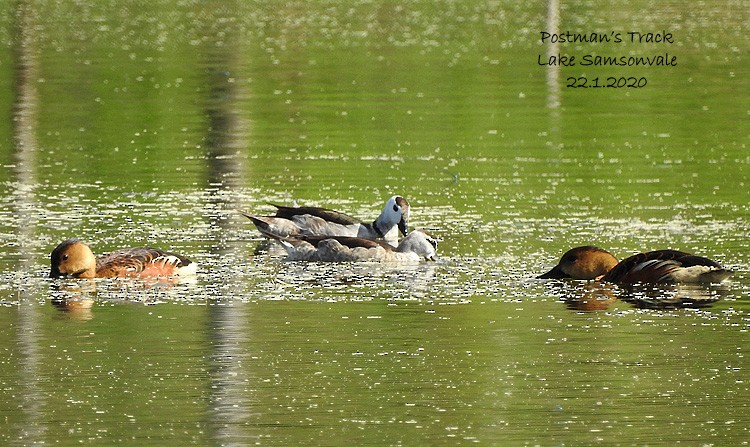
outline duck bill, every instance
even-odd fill
[[[405,236],[407,236],[408,232],[408,221],[406,218],[402,217],[402,218],[398,223],[398,228],[401,233]]]
[[[564,273],[560,265],[557,265],[549,271],[537,277],[537,279],[560,279],[569,278],[570,276]]]
[[[49,278],[62,279],[77,279],[86,278],[81,276],[86,271],[74,272],[62,272],[56,269],[50,270]]]

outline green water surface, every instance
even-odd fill
[[[750,436],[747,348],[750,319],[749,181],[750,3],[746,0],[705,2],[473,1],[81,1],[0,1],[0,324],[0,443],[4,445],[623,445],[746,445]],[[276,253],[256,250],[262,237],[236,210],[271,213],[269,202],[325,205],[370,221],[395,193],[411,202],[411,224],[440,238],[440,262],[411,266],[290,264]],[[620,258],[650,249],[677,248],[710,257],[736,271],[730,283],[683,293],[711,298],[704,306],[684,308],[619,299],[581,284],[551,284],[533,278],[551,267],[566,249],[582,244],[602,245]],[[62,239],[84,238],[98,254],[129,246],[151,245],[183,253],[201,265],[196,279],[175,285],[131,281],[63,282],[48,280],[49,253]],[[677,66],[539,66],[547,54],[651,56],[676,55]],[[541,43],[541,31],[579,33],[672,33],[674,43]],[[566,88],[570,78],[646,78],[643,88]]]

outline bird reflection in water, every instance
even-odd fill
[[[613,284],[596,281],[556,281],[548,284],[551,292],[560,297],[567,307],[572,310],[585,311],[597,311],[609,309],[611,305],[617,301],[616,288]]]
[[[629,304],[637,308],[651,309],[700,308],[710,306],[720,300],[728,294],[728,288],[724,285],[678,284],[645,284],[619,285],[595,280],[591,281],[565,280],[548,284],[550,291],[560,298],[569,309],[579,311],[600,311],[610,309],[618,300]]]
[[[94,305],[96,296],[96,283],[92,280],[70,280],[61,282],[54,282],[50,285],[52,290],[51,297],[51,302],[54,307],[71,319],[85,321],[93,318],[93,314],[92,309]]]
[[[726,285],[717,284],[713,285],[693,284],[636,284],[634,285],[620,286],[619,298],[630,303],[638,308],[659,309],[690,308],[700,308],[712,305],[727,295],[729,291]]]
[[[165,298],[165,293],[168,297],[176,298],[184,292],[183,288],[178,286],[193,287],[197,282],[195,277],[186,277],[167,276],[155,277],[127,278],[56,280],[51,283],[51,304],[71,319],[80,320],[89,320],[93,318],[93,310],[98,300],[117,301],[129,301],[141,303],[146,303],[159,301]]]

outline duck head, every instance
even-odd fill
[[[410,205],[406,199],[400,196],[393,196],[387,201],[382,214],[387,217],[388,222],[398,223],[397,224],[399,230],[405,237],[408,233],[408,225],[410,209]]]
[[[420,231],[413,231],[401,241],[396,251],[405,252],[412,252],[428,260],[433,261],[437,260],[436,252],[438,243],[437,240],[426,234]]]
[[[602,276],[611,270],[614,266],[618,264],[618,260],[610,253],[597,247],[591,246],[582,246],[571,249],[564,254],[556,266],[546,273],[537,277],[539,279],[558,279],[569,278],[581,280],[588,280],[597,278]]]
[[[50,278],[68,277],[79,278],[94,278],[96,275],[96,258],[88,246],[79,240],[75,239],[69,239],[58,245],[51,253],[51,265]]]

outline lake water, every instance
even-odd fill
[[[0,239],[0,420],[2,445],[591,445],[747,445],[750,435],[750,379],[745,352],[750,341],[750,232],[748,124],[750,98],[749,1],[674,2],[496,1],[387,2],[377,1],[203,2],[199,1],[83,2],[7,2],[0,4]],[[265,251],[258,231],[236,211],[272,212],[271,203],[326,205],[370,221],[394,193],[411,202],[411,225],[439,237],[441,261],[414,266],[324,265],[285,262],[275,251]],[[536,281],[569,248],[587,243],[605,247],[621,258],[640,251],[671,247],[711,257],[736,271],[730,282],[720,286],[624,294],[592,284]],[[49,253],[62,239],[81,237],[99,254],[127,246],[153,245],[188,255],[202,266],[195,280],[175,284],[112,280],[91,283],[48,280]],[[583,66],[584,56],[651,57],[667,53],[677,57],[677,66]],[[541,42],[544,32],[618,35],[623,42]],[[647,79],[642,88],[572,88],[584,76],[589,84],[611,78]],[[672,34],[672,42],[630,42],[634,32]],[[556,54],[577,57],[575,66],[539,66]]]

